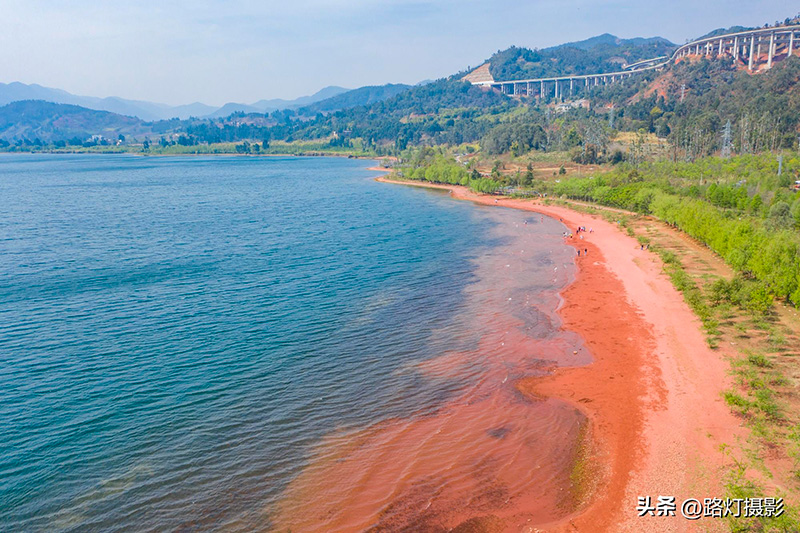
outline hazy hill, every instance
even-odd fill
[[[349,89],[335,86],[328,86],[309,96],[303,96],[293,100],[275,99],[265,100],[261,100],[252,104],[228,103],[211,113],[204,116],[204,118],[223,118],[229,116],[234,113],[243,113],[247,114],[256,113],[267,113],[278,110],[287,109],[295,109],[328,99],[349,91]]]
[[[736,33],[756,29],[756,28],[751,27],[737,26],[733,26],[729,28],[719,28],[712,31],[698,38],[698,39],[702,39],[732,33]]]
[[[45,87],[35,84],[28,85],[17,82],[6,84],[0,82],[0,106],[16,101],[31,100],[41,100],[55,103],[70,104],[96,110],[108,111],[122,115],[135,116],[143,120],[157,120],[171,116],[170,107],[162,104],[156,104],[148,102],[128,100],[116,97],[100,98],[74,95],[63,90]],[[205,112],[210,112],[214,108],[209,108]]]
[[[261,109],[249,104],[236,103],[227,103],[221,107],[201,117],[202,118],[221,118],[229,116],[235,113],[243,113],[247,114],[254,113],[262,113]]]
[[[512,47],[495,53],[490,59],[490,71],[494,79],[502,80],[577,75],[618,71],[625,65],[641,60],[669,54],[676,48],[675,44],[661,37],[647,38],[621,39],[608,33],[582,41],[570,43],[540,50]]]
[[[296,109],[337,95],[348,91],[348,89],[333,86],[325,88],[312,95],[300,97],[293,100],[274,99],[270,100],[261,100],[252,104],[228,103],[220,108],[197,102],[178,106],[113,97],[101,98],[75,95],[63,90],[45,87],[35,84],[25,84],[18,82],[0,83],[0,106],[13,102],[29,100],[39,100],[54,103],[75,105],[90,109],[104,111],[137,118],[146,121],[168,120],[173,118],[186,119],[193,117],[224,117],[236,112],[255,113],[263,113],[281,109]]]
[[[620,38],[608,33],[607,33],[580,41],[572,42],[544,49],[541,51],[551,51],[566,47],[571,47],[583,50],[590,50],[603,47],[620,48],[636,47],[641,48],[656,47],[664,45],[666,47],[673,47],[677,46],[666,39],[660,37],[646,38],[639,37],[627,39]]]
[[[319,112],[326,113],[359,106],[369,105],[386,100],[411,88],[411,86],[403,84],[388,84],[379,86],[367,86],[345,92],[299,109],[301,114],[315,114]]]
[[[47,142],[77,138],[84,140],[94,135],[101,135],[106,138],[114,140],[121,134],[128,136],[146,133],[150,130],[139,119],[108,112],[89,109],[74,105],[53,103],[37,100],[24,100],[10,103],[0,108],[0,138],[10,142],[26,139]]]
[[[303,96],[293,100],[274,99],[268,100],[261,100],[251,105],[266,111],[289,108],[290,109],[304,107],[336,96],[350,91],[350,89],[337,86],[328,86],[309,96]]]

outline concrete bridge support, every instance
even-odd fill
[[[770,38],[768,54],[768,68],[771,68],[775,49],[775,36],[774,32],[770,34]]]

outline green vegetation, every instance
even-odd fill
[[[800,233],[800,192],[792,191],[789,186],[800,171],[800,159],[787,156],[784,160],[783,175],[777,176],[776,159],[771,155],[746,155],[730,159],[708,158],[693,163],[664,161],[640,164],[638,169],[625,164],[611,172],[596,177],[570,178],[557,183],[541,183],[538,188],[566,198],[590,201],[658,217],[704,243],[727,261],[741,276],[728,284],[722,282],[715,288],[715,299],[744,307],[755,313],[764,314],[770,307],[773,296],[800,306]]]
[[[495,53],[490,59],[490,71],[495,80],[527,79],[560,76],[615,72],[621,70],[624,63],[630,64],[643,60],[671,54],[677,46],[662,38],[621,40],[609,34],[605,34],[585,41],[539,50],[514,47]]]
[[[769,516],[736,517],[732,514],[726,517],[730,530],[737,533],[750,532],[780,533],[800,531],[800,516],[797,509],[784,502],[784,511],[779,517]],[[725,478],[726,498],[735,499],[776,497],[772,495],[766,495],[764,489],[746,476],[747,465],[731,457],[734,463],[734,467]]]
[[[494,179],[482,177],[474,168],[471,173],[466,167],[445,156],[443,152],[430,148],[418,150],[406,164],[398,170],[398,174],[405,179],[431,182],[432,183],[458,185],[466,186],[476,192],[485,193],[494,193],[500,188],[500,184]]]

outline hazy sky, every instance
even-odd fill
[[[786,0],[608,0],[370,0],[231,0],[92,1],[74,0],[0,0],[0,82],[36,83],[87,96],[116,96],[177,104],[199,101],[216,106],[230,101],[250,103],[263,98],[292,98],[314,92],[327,85],[354,87],[392,82],[412,83],[441,77],[478,64],[497,50],[513,45],[541,48],[608,32],[622,37],[661,36],[680,43],[719,27],[735,25],[759,25],[795,15],[798,8]]]

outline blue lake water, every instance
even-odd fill
[[[422,377],[404,367],[477,342],[474,334],[442,335],[466,309],[464,289],[475,281],[475,259],[498,245],[500,238],[487,230],[500,222],[492,210],[450,200],[445,194],[375,183],[367,161],[313,158],[146,158],[130,156],[12,155],[0,159],[0,530],[47,531],[217,529],[246,530],[270,525],[265,512],[298,473],[314,444],[331,431],[434,409],[463,386],[459,379]]]

